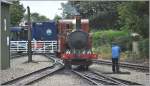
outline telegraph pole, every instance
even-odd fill
[[[28,62],[32,62],[32,49],[31,42],[32,38],[31,37],[31,26],[30,13],[30,9],[28,5],[27,10],[28,14],[27,12],[28,16]]]

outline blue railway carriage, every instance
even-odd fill
[[[37,40],[46,41],[57,40],[57,27],[55,22],[54,21],[51,21],[47,22],[33,22],[32,25],[32,39],[39,41]]]
[[[57,51],[57,27],[55,22],[53,21],[49,21],[47,22],[33,22],[32,25],[31,29],[32,37],[32,49],[33,51],[38,52],[38,50],[39,50],[44,53],[49,52],[53,52]],[[11,27],[11,38],[10,51],[20,52],[19,48],[20,49],[22,50],[21,52],[26,52],[27,47],[28,33],[28,28],[26,27]],[[13,50],[15,49],[18,51]],[[17,49],[18,47],[19,49]]]

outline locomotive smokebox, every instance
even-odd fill
[[[76,32],[71,32],[73,33],[69,34],[68,39],[69,47],[72,49],[86,49],[88,44],[88,34],[86,32],[80,31],[74,31]]]
[[[81,16],[79,15],[75,15],[76,25],[76,29],[77,31],[81,29]]]

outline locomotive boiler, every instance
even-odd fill
[[[89,65],[93,64],[92,63],[92,59],[96,59],[97,57],[97,55],[92,53],[92,38],[89,32],[89,23],[88,19],[81,19],[80,15],[76,15],[74,19],[63,19],[58,21],[58,38],[59,46],[58,55],[64,62],[66,67],[67,67],[71,68],[71,65],[78,65],[86,69],[88,69]]]

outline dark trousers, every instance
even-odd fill
[[[120,59],[116,58],[112,58],[112,71],[115,72],[119,72],[119,65],[118,60]]]

